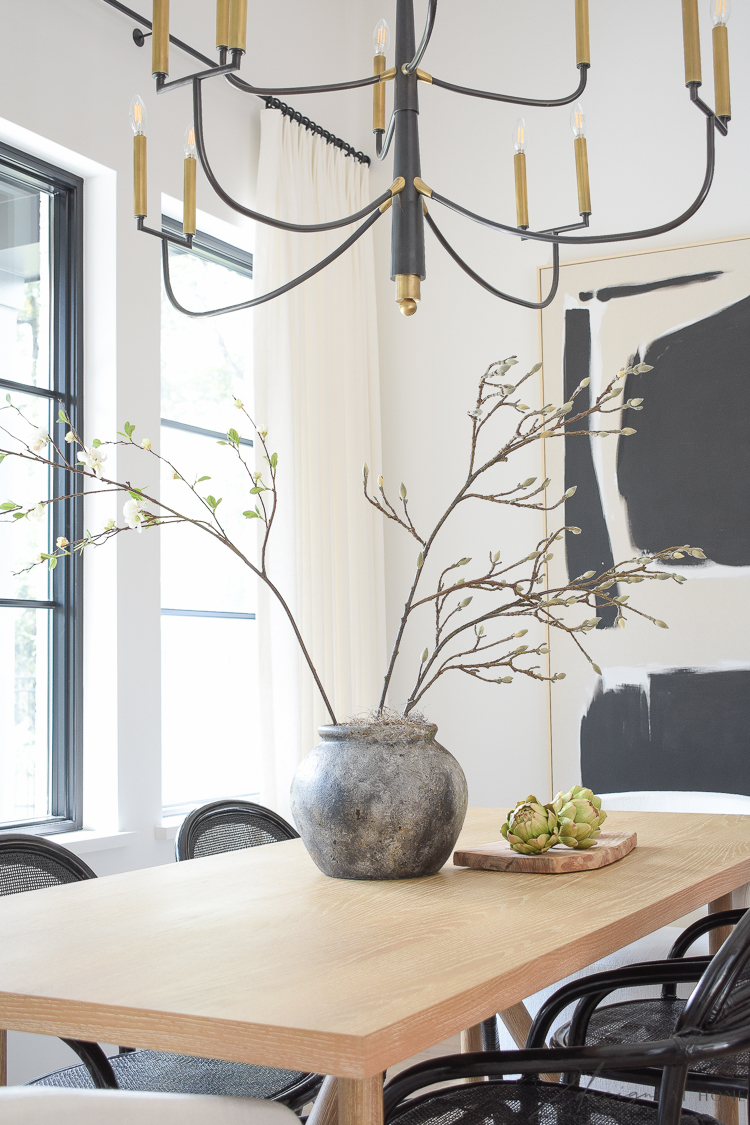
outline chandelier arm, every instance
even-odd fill
[[[422,39],[414,57],[410,63],[404,65],[403,69],[405,73],[413,73],[418,67],[424,55],[430,40],[434,27],[438,0],[429,0],[427,18],[425,28]]]
[[[573,237],[552,233],[536,232],[506,225],[477,215],[433,190],[431,194],[431,198],[459,214],[489,228],[506,232],[520,238],[525,239],[556,244],[574,245],[585,245],[620,242],[650,238],[675,229],[683,224],[697,212],[704,202],[711,188],[715,166],[715,143],[714,116],[710,115],[707,119],[707,167],[703,183],[698,195],[690,207],[677,218],[659,226],[636,231],[611,234]]]
[[[381,162],[387,157],[393,136],[396,122],[395,112],[393,110],[387,130],[384,137],[380,130],[376,131],[376,156]]]
[[[318,233],[347,226],[365,217],[391,198],[394,194],[392,187],[359,211],[351,215],[325,223],[308,225],[291,223],[258,213],[234,200],[220,185],[208,161],[204,139],[201,83],[200,79],[194,79],[193,86],[194,122],[196,150],[205,175],[216,194],[229,206],[237,212],[260,223],[291,232],[304,233]]]
[[[581,73],[579,84],[573,93],[563,98],[550,100],[530,99],[478,90],[457,85],[432,76],[431,81],[433,85],[456,93],[484,99],[534,107],[550,107],[563,106],[577,100],[585,90],[587,83],[588,64],[580,64],[579,68]],[[231,76],[227,80],[232,81]]]
[[[226,74],[227,81],[233,86],[243,92],[263,97],[284,95],[289,96],[341,91],[365,87],[377,84],[382,80],[382,75],[378,74],[363,79],[346,82],[305,87],[273,87],[267,88],[255,87],[240,78],[235,74]]]
[[[178,312],[195,319],[201,319],[249,309],[270,301],[292,290],[321,271],[344,253],[371,228],[383,212],[376,210],[355,232],[325,258],[302,274],[271,292],[244,302],[212,310],[196,311],[185,308],[176,298],[172,287],[169,260],[169,240],[162,237],[162,262],[165,290],[170,303]]]
[[[528,309],[539,310],[546,308],[554,299],[558,291],[560,269],[559,258],[559,245],[555,243],[553,247],[553,275],[549,292],[546,298],[539,302],[531,302],[508,294],[495,288],[479,275],[465,262],[448,242],[433,220],[429,212],[425,212],[425,219],[440,243],[443,247],[465,273],[486,290],[496,297]]]

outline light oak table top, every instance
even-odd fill
[[[614,812],[607,828],[638,831],[639,847],[620,862],[600,870],[548,876],[461,869],[448,865],[432,879],[376,883],[331,880],[318,872],[299,840],[0,898],[0,1027],[314,1071],[355,1079],[371,1076],[582,968],[597,959],[750,881],[750,817]],[[467,847],[498,839],[503,810],[471,809],[460,842]]]

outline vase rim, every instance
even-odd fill
[[[328,741],[367,740],[382,742],[408,742],[434,739],[438,729],[437,724],[432,723],[415,725],[406,720],[402,723],[390,722],[386,724],[368,723],[350,723],[344,722],[319,726],[318,731],[321,738]]]

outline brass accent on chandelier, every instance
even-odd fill
[[[168,75],[169,71],[169,0],[154,0],[152,18],[153,29],[152,36],[152,75],[160,74]]]
[[[685,85],[689,86],[693,83],[700,85],[702,81],[699,24],[698,0],[682,0],[684,54],[685,76]]]
[[[246,51],[247,7],[247,0],[230,0],[229,15],[229,49],[234,50]]]
[[[417,68],[416,70],[417,78],[425,83],[432,84],[433,80],[432,75],[421,69]]]
[[[719,24],[713,28],[712,36],[713,40],[713,62],[715,93],[715,111],[717,116],[727,120],[731,119],[731,108],[728,49],[728,33],[726,24]]]
[[[421,281],[418,275],[410,274],[397,274],[396,279],[396,300],[403,315],[410,316],[416,312],[421,296]]]
[[[393,204],[393,196],[380,205],[379,210],[381,213],[385,213]]]
[[[184,161],[184,183],[183,206],[183,235],[196,235],[196,180],[197,162],[195,156],[187,156]]]
[[[404,189],[405,185],[405,180],[403,176],[398,176],[393,182],[390,189],[393,196],[397,195]]]
[[[397,72],[397,67],[393,67],[383,72],[380,78],[380,82],[383,83],[395,79]]]
[[[579,215],[591,214],[591,206],[586,138],[582,136],[577,136],[574,141],[579,208]]]
[[[414,177],[414,186],[419,194],[423,196],[427,196],[429,199],[432,195],[432,189],[419,177]]]
[[[386,108],[385,103],[385,86],[381,80],[373,86],[373,132],[385,132],[386,127],[385,122]],[[375,54],[373,62],[373,74],[382,74],[385,70],[386,60],[384,54]]]
[[[147,137],[143,134],[134,135],[134,217],[146,217],[147,213]]]
[[[577,66],[590,66],[589,23],[589,17],[588,0],[576,0],[575,7],[576,53]]]
[[[216,44],[217,48],[228,48],[229,42],[229,0],[217,0],[216,23]]]
[[[514,166],[517,226],[522,229],[528,229],[529,222],[525,152],[521,151],[516,153],[514,157]]]

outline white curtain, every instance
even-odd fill
[[[381,463],[377,328],[372,237],[369,232],[332,265],[288,294],[256,310],[255,333],[256,421],[268,428],[271,451],[278,453],[279,510],[269,549],[269,574],[288,600],[339,721],[377,704],[384,667],[385,631],[382,527],[378,515],[362,496],[362,462],[378,471]],[[289,785],[297,764],[317,741],[317,725],[330,721],[287,621],[272,596],[259,583],[260,700],[259,734],[263,768],[262,800],[288,816]],[[258,211],[302,224],[326,221],[358,211],[370,198],[369,169],[271,109],[262,111],[257,203]],[[255,260],[255,294],[269,291],[300,274],[346,239],[353,227],[322,234],[287,233],[259,224]]]

